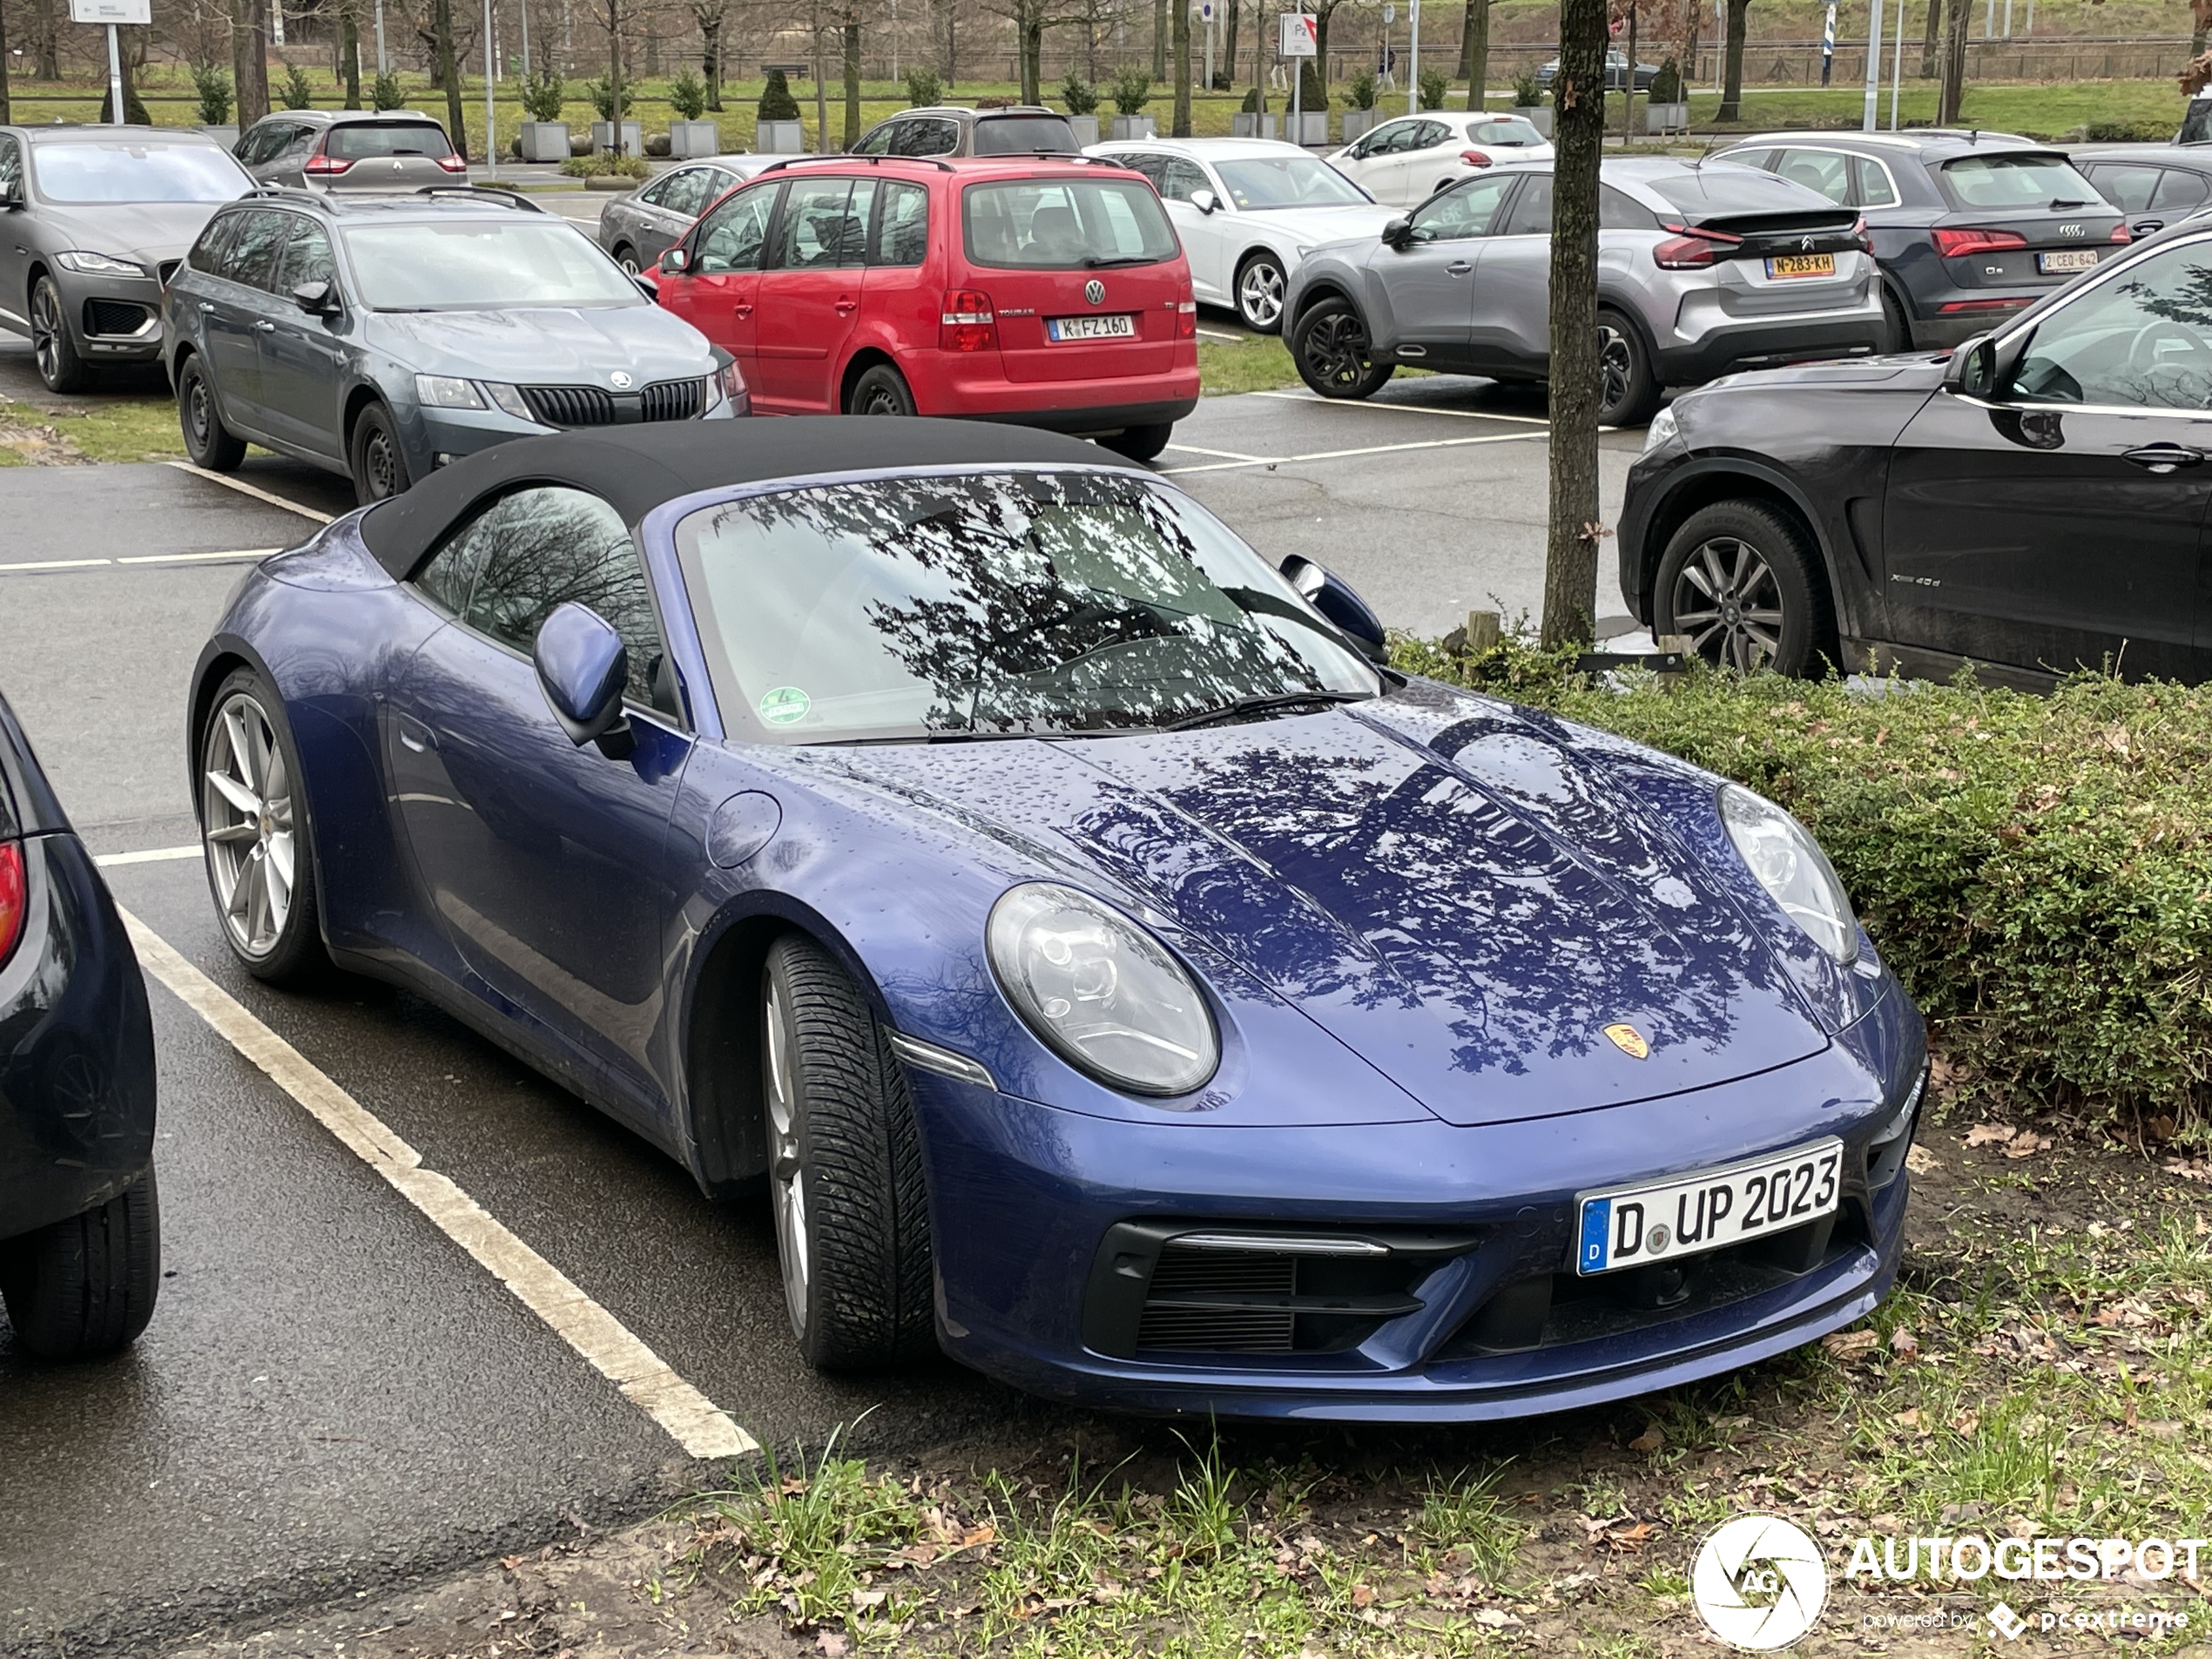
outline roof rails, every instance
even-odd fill
[[[809,156],[794,156],[771,164],[760,170],[759,177],[795,165],[828,163],[880,165],[886,160],[919,165],[929,165],[948,173],[959,171],[941,158],[848,154],[840,153]]]
[[[322,193],[313,192],[300,186],[286,185],[258,181],[241,199],[274,198],[296,199],[321,205],[327,199]]]
[[[415,193],[419,196],[435,198],[455,197],[490,202],[543,214],[547,210],[511,187],[500,185],[473,183],[454,185],[435,184],[418,187]]]

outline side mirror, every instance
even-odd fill
[[[664,275],[683,273],[690,267],[690,252],[681,245],[671,247],[663,253],[658,262],[658,268]]]
[[[1190,204],[1204,215],[1211,215],[1221,205],[1216,194],[1210,188],[1201,188],[1191,192],[1189,198]]]
[[[1386,246],[1395,248],[1402,248],[1411,239],[1412,227],[1410,217],[1401,216],[1389,220],[1381,230],[1380,239]]]
[[[327,280],[298,284],[292,289],[292,298],[300,309],[312,315],[327,317],[338,314],[342,307],[333,285]]]
[[[1327,620],[1339,628],[1372,660],[1380,663],[1387,653],[1384,625],[1356,591],[1318,563],[1294,554],[1283,561],[1278,570],[1296,590]]]
[[[641,293],[650,300],[658,301],[659,292],[657,281],[641,273],[632,278],[633,283]]]
[[[1994,389],[1996,381],[1996,353],[1994,339],[1987,334],[1972,338],[1957,347],[1946,368],[1943,383],[1946,390],[1970,398],[1986,399]]]
[[[559,606],[541,627],[534,644],[533,659],[541,687],[560,725],[576,745],[595,741],[611,759],[628,754],[633,741],[623,712],[623,696],[629,673],[626,646],[613,627],[589,607],[572,602]]]
[[[25,205],[21,183],[12,180],[0,186],[0,209],[11,212],[22,209]]]

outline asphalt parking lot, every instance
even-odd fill
[[[165,1283],[155,1322],[131,1354],[94,1367],[40,1368],[0,1344],[0,1651],[156,1651],[171,1638],[402,1581],[558,1533],[647,1512],[698,1468],[689,1445],[625,1393],[563,1320],[543,1316],[331,1133],[200,1012],[157,987]],[[755,1441],[813,1440],[867,1413],[858,1444],[881,1448],[934,1442],[1040,1407],[947,1365],[891,1381],[829,1382],[805,1368],[788,1338],[765,1205],[710,1204],[671,1163],[428,1007],[383,987],[343,982],[306,996],[271,992],[237,971],[217,932],[194,841],[179,694],[208,628],[246,567],[352,504],[345,482],[258,452],[226,482],[165,464],[0,469],[0,680],[124,907],[299,1055],[314,1088],[343,1092],[577,1290],[600,1316]],[[1441,633],[1474,608],[1534,610],[1541,595],[1546,450],[1541,400],[1470,381],[1403,378],[1369,404],[1329,404],[1297,390],[1207,400],[1158,464],[1271,558],[1302,552],[1339,571],[1395,626]],[[1602,439],[1608,513],[1642,435]],[[0,341],[0,393],[25,383],[28,349]],[[1602,573],[1600,615],[1622,609]]]

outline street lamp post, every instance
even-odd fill
[[[488,174],[495,179],[497,176],[497,151],[495,121],[495,42],[492,0],[484,0],[485,142]]]
[[[1879,57],[1882,41],[1882,0],[1871,0],[1870,27],[1864,95],[1862,130],[1870,132],[1877,130],[1880,71]],[[1902,8],[1904,0],[1896,0]]]

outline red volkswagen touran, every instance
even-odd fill
[[[657,282],[660,302],[736,355],[758,414],[857,413],[967,416],[1021,422],[1096,438],[1123,455],[1149,461],[1166,446],[1174,422],[1194,408],[1199,390],[1191,280],[1176,234],[1150,183],[1138,174],[1082,158],[949,158],[840,156],[783,162],[718,200],[646,275]]]

